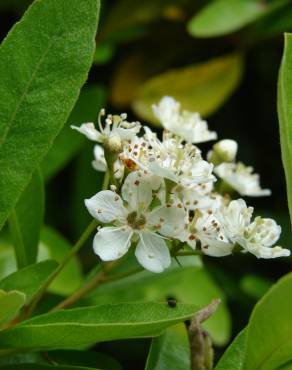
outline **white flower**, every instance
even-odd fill
[[[94,146],[94,160],[92,161],[92,165],[94,169],[101,172],[105,172],[107,168],[107,164],[105,159],[103,147],[98,144]],[[124,165],[119,159],[114,162],[114,174],[117,179],[119,179],[123,177],[124,171]]]
[[[234,246],[233,243],[230,243],[226,236],[224,231],[221,226],[219,221],[213,213],[212,211],[196,211],[194,218],[190,222],[188,226],[188,233],[186,241],[194,250],[196,247],[197,241],[199,240],[201,244],[201,249],[203,253],[212,256],[216,257],[220,257],[225,256],[231,254]]]
[[[238,164],[232,163],[222,163],[214,169],[215,174],[219,176],[222,179],[234,189],[242,196],[251,196],[255,197],[260,196],[266,196],[271,194],[270,189],[261,189],[259,182],[259,175],[253,172],[253,168],[245,165],[239,162]]]
[[[121,257],[127,252],[131,245],[132,240],[138,237],[138,242],[135,253],[136,257],[141,265],[147,269],[154,272],[160,272],[169,266],[171,261],[169,250],[162,235],[169,237],[176,237],[184,227],[185,223],[185,212],[183,208],[173,207],[169,205],[156,207],[152,211],[150,206],[153,199],[152,190],[156,190],[160,183],[156,177],[144,176],[137,172],[133,172],[127,176],[122,189],[122,198],[118,195],[110,190],[102,191],[98,193],[90,199],[85,200],[86,207],[93,217],[104,223],[110,223],[114,226],[107,226],[100,229],[95,237],[93,246],[95,253],[99,255],[102,260],[109,261],[117,259]]]
[[[164,128],[168,130],[174,134],[180,136],[184,140],[190,143],[198,143],[217,139],[217,133],[208,130],[207,122],[201,119],[199,113],[194,113],[186,111],[181,111],[180,103],[173,98],[168,96],[164,96],[160,101],[158,105],[154,105],[152,106],[155,116],[159,119],[162,124]]]
[[[89,139],[109,146],[119,152],[122,148],[122,145],[127,141],[133,139],[140,130],[141,126],[139,122],[133,122],[131,123],[126,121],[127,115],[123,113],[119,116],[115,115],[108,115],[105,121],[105,128],[102,124],[101,119],[105,114],[105,111],[102,109],[99,114],[98,121],[99,130],[96,129],[93,123],[83,123],[80,127],[72,126],[70,127],[82,133]]]
[[[180,140],[165,135],[163,141],[160,141],[154,133],[147,127],[145,127],[145,141],[147,146],[140,152],[140,158],[132,157],[142,169],[149,171],[155,175],[163,177],[183,186],[190,188],[199,183],[204,183],[216,180],[212,173],[213,165],[202,159],[199,149],[191,144],[187,144],[183,145]]]
[[[192,211],[197,209],[202,210],[210,210],[214,211],[220,208],[224,203],[224,198],[219,194],[213,191],[213,182],[210,182],[202,184],[198,184],[189,189],[187,188],[180,188],[180,186],[175,187],[173,191],[173,195],[174,199],[178,198],[184,205],[187,210]]]
[[[207,157],[207,159],[213,163],[218,164],[222,162],[232,162],[235,160],[238,148],[238,145],[236,141],[229,139],[224,139],[217,142],[217,143],[213,145],[213,150],[209,151]]]
[[[229,202],[231,203],[226,207],[221,209],[220,217],[226,234],[231,241],[240,245],[244,250],[253,254],[259,258],[273,258],[285,256],[290,256],[290,251],[277,246],[272,248],[271,247],[279,238],[281,231],[280,227],[274,220],[257,217],[252,223],[251,220],[253,209],[252,207],[247,207],[245,202],[241,199]]]

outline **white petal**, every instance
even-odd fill
[[[153,234],[149,232],[139,232],[140,240],[136,248],[135,254],[138,261],[144,268],[150,271],[157,273],[161,272],[170,265],[171,261],[169,250],[165,242],[162,238],[157,235]]]
[[[100,141],[102,135],[101,134],[95,127],[93,123],[84,123],[79,127],[72,125],[71,128],[76,130],[85,135],[89,140],[96,141]]]
[[[127,229],[128,230],[124,231],[120,228],[112,227],[104,227],[98,231],[94,238],[93,245],[94,252],[104,261],[110,261],[118,259],[124,255],[128,250],[131,244],[132,231]]]
[[[245,245],[245,249],[249,252],[255,255],[256,257],[261,258],[268,259],[272,258],[285,257],[290,256],[290,250],[282,248],[278,246],[271,248],[262,246],[262,245],[246,242]]]
[[[169,207],[165,206],[156,208],[148,215],[147,220],[147,226],[158,226],[160,227],[156,230],[163,235],[169,237],[175,237],[179,239],[184,230],[185,226],[185,220],[187,215],[183,207],[182,208],[180,204],[180,208],[177,206],[171,206]]]
[[[226,241],[222,241],[215,239],[201,238],[201,248],[204,254],[215,257],[221,257],[226,256],[231,254],[234,246],[235,245]]]
[[[152,188],[151,184],[148,179],[143,177],[142,173],[135,171],[128,175],[126,179],[122,188],[122,195],[123,199],[127,202],[131,210],[147,209],[150,204],[152,200]]]
[[[125,219],[126,211],[123,205],[122,199],[114,192],[109,190],[105,190],[98,193],[91,198],[85,200],[85,204],[89,212],[92,216],[100,221],[105,223],[110,222],[117,219],[121,221]]]
[[[103,147],[99,145],[95,145],[94,148],[94,161],[92,161],[92,165],[94,169],[101,172],[105,172],[107,167],[107,166],[104,155],[104,151]]]

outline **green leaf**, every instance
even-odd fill
[[[40,172],[38,169],[33,175],[28,185],[22,194],[15,207],[9,217],[9,226],[12,237],[18,268],[21,268],[36,262],[40,235],[40,230],[43,222],[45,198],[43,180]]]
[[[215,369],[216,370],[232,370],[242,370],[243,363],[244,359],[245,350],[246,330],[242,330],[244,331],[240,332],[224,353],[217,365]]]
[[[172,96],[181,102],[182,108],[187,110],[199,112],[203,116],[209,115],[219,108],[236,88],[241,80],[243,66],[242,57],[238,54],[232,54],[226,56],[213,59],[203,63],[191,65],[183,68],[171,70],[150,79],[140,86],[138,96],[133,103],[133,108],[137,114],[147,121],[156,122],[151,108],[152,104],[157,103],[165,95]]]
[[[42,171],[46,180],[48,180],[57,174],[78,152],[87,141],[83,135],[79,135],[71,129],[70,125],[80,125],[85,122],[93,122],[97,120],[98,113],[105,101],[105,93],[104,89],[98,86],[86,86],[82,89],[78,100],[68,119],[66,124],[57,137],[53,145],[47,154],[42,164]]]
[[[130,338],[152,337],[161,334],[167,327],[186,320],[190,318],[195,314],[197,307],[193,305],[179,304],[174,308],[169,306],[165,303],[134,303],[120,304],[105,305],[67,310],[41,315],[15,326],[0,333],[0,349],[16,348],[35,349],[79,349],[92,345],[96,342]]]
[[[180,257],[179,260],[183,268],[179,266],[174,262],[172,268],[166,271],[162,274],[156,274],[144,271],[115,282],[104,284],[94,291],[86,300],[86,304],[95,304],[137,301],[141,302],[158,301],[166,301],[167,297],[172,297],[178,301],[203,307],[210,303],[212,299],[220,298],[222,301],[216,312],[208,321],[204,323],[204,327],[210,334],[214,342],[218,345],[223,345],[228,341],[230,334],[230,317],[225,302],[225,298],[223,293],[207,273],[205,269],[198,265],[198,260],[193,257]]]
[[[12,320],[16,315],[25,302],[25,294],[21,292],[15,290],[8,292],[3,291],[5,290],[0,290],[0,326]]]
[[[55,370],[53,369],[60,370],[99,370],[95,367],[88,367],[78,366],[54,365],[33,364],[29,364],[23,363],[25,364],[20,364],[14,365],[16,364],[10,365],[6,365],[0,366],[0,370]]]
[[[71,246],[68,242],[63,236],[53,229],[48,227],[44,227],[41,232],[41,240],[39,260],[43,260],[52,259],[56,260],[57,262],[61,262],[70,250]],[[49,288],[49,292],[62,295],[67,295],[73,293],[81,284],[83,280],[81,265],[76,255],[66,266],[63,270],[53,282]]]
[[[236,31],[258,19],[269,10],[269,5],[259,1],[251,0],[214,0],[195,15],[189,22],[187,27],[190,34],[196,37],[213,37],[225,35]]]
[[[280,136],[282,157],[282,161],[284,166],[286,181],[288,201],[291,223],[292,221],[292,107],[291,103],[292,99],[292,34],[285,34],[285,41],[284,52],[279,74],[278,87],[278,112],[280,132]]]
[[[167,369],[185,370],[190,369],[190,351],[188,337],[185,325],[183,324],[179,324],[168,329],[160,336],[153,339],[151,344],[150,351],[148,356],[146,365],[145,370],[169,370]]]
[[[28,266],[24,268],[9,275],[0,281],[0,289],[7,290],[5,291],[16,289],[26,294],[26,299],[25,303],[28,304],[34,295],[41,287],[46,281],[50,274],[56,269],[58,265],[56,261],[50,260],[42,262]]]
[[[0,163],[0,228],[2,226],[16,204],[21,194],[29,182],[32,174],[51,146],[52,142],[67,119],[72,108],[77,99],[79,91],[85,80],[93,58],[98,10],[98,0],[89,0],[81,2],[77,0],[39,0],[34,2],[25,14],[20,22],[15,25],[1,45],[0,54],[0,78],[1,82],[0,93]]]
[[[257,304],[253,311],[247,328],[246,347],[246,351],[243,369],[246,370],[273,370],[286,363],[292,359],[292,301],[291,297],[292,285],[292,275],[291,273],[280,279]]]

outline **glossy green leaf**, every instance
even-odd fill
[[[61,262],[70,250],[71,246],[65,238],[60,234],[56,231],[48,227],[44,227],[41,232],[41,240],[39,260],[43,260],[52,259],[56,260],[57,262]],[[63,295],[67,295],[72,293],[79,287],[83,280],[82,273],[81,265],[79,261],[77,255],[71,259],[71,260],[62,271],[49,287],[49,291],[53,293]]]
[[[190,369],[190,353],[189,342],[186,328],[184,324],[179,324],[168,329],[160,336],[153,339],[151,344],[150,351],[148,356],[146,365],[145,370],[167,370],[171,369],[182,370],[186,370]]]
[[[7,292],[3,291],[5,290],[0,290],[0,326],[8,322],[14,318],[22,306],[24,305],[25,301],[25,294],[21,292],[15,290]]]
[[[222,105],[238,85],[241,78],[243,65],[241,56],[237,54],[226,55],[206,62],[168,71],[160,75],[155,76],[140,86],[138,96],[133,103],[133,108],[137,114],[147,121],[156,122],[151,108],[152,104],[157,103],[165,95],[172,96],[181,102],[182,108],[191,111],[197,111],[204,116],[211,114]]]
[[[79,308],[51,313],[35,317],[0,333],[0,349],[12,348],[41,349],[79,349],[92,345],[96,342],[130,338],[152,337],[160,334],[168,327],[180,322],[187,320],[195,314],[197,307],[193,305],[179,304],[174,308],[169,306],[165,303],[129,303],[121,304],[104,305],[93,307]]]
[[[82,89],[78,100],[65,125],[55,140],[53,145],[47,154],[42,164],[42,171],[46,180],[48,180],[57,174],[78,152],[82,148],[83,144],[87,142],[85,136],[76,134],[69,126],[74,124],[78,126],[85,122],[92,122],[96,121],[98,114],[104,103],[105,97],[105,92],[103,88],[96,86],[86,86]]]
[[[27,305],[34,295],[41,287],[46,281],[50,274],[56,269],[58,265],[56,261],[50,260],[38,263],[28,266],[9,275],[0,281],[0,288],[7,291],[11,290],[16,289],[26,294],[26,303]]]
[[[18,268],[21,268],[36,262],[40,235],[40,230],[43,222],[44,212],[44,188],[42,176],[38,169],[33,175],[28,185],[22,194],[15,207],[9,217],[9,225],[15,251]]]
[[[76,0],[40,0],[34,2],[20,21],[15,25],[1,45],[0,54],[0,77],[1,81],[0,94],[0,163],[0,227],[2,226],[16,204],[21,194],[29,182],[32,174],[51,146],[52,142],[67,119],[85,80],[93,58],[98,11],[98,0],[90,0],[83,2]]]
[[[188,23],[188,30],[190,34],[196,37],[213,37],[220,36],[231,33],[238,30],[259,18],[268,11],[268,5],[262,2],[251,0],[214,0],[196,14]]]
[[[247,329],[246,336],[246,351],[243,370],[274,370],[292,359],[292,302],[291,298],[292,284],[292,275],[291,273],[280,279],[257,304],[253,311]]]
[[[55,370],[53,369],[60,370],[98,370],[98,368],[94,367],[73,366],[59,365],[54,365],[34,364],[29,364],[23,363],[25,364],[20,364],[14,365],[16,364],[10,365],[6,365],[0,366],[0,370]]]
[[[242,370],[243,363],[244,359],[245,350],[246,330],[243,330],[234,340],[229,346],[220,359],[216,367],[215,366],[215,370]]]
[[[279,75],[278,86],[278,112],[280,132],[282,159],[284,167],[286,180],[288,201],[291,223],[292,221],[292,107],[291,103],[292,99],[292,34],[285,34],[285,43],[284,52]]]
[[[166,301],[167,297],[173,297],[179,302],[194,304],[200,307],[205,306],[210,303],[212,299],[221,298],[222,301],[216,312],[208,321],[204,323],[204,327],[210,334],[214,342],[219,345],[223,345],[228,341],[230,334],[230,317],[225,303],[224,294],[206,272],[198,263],[197,257],[179,257],[180,263],[185,267],[181,268],[175,261],[172,268],[159,275],[144,271],[118,281],[102,285],[97,289],[87,298],[86,303],[93,304],[136,301],[142,302],[157,301]]]

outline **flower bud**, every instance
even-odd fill
[[[214,164],[215,165],[217,165],[223,162],[233,162],[235,159],[237,153],[238,147],[238,145],[236,141],[229,139],[225,139],[218,142],[213,146],[213,150],[208,153],[208,160]]]
[[[104,142],[104,149],[110,153],[120,153],[122,150],[122,145],[121,138],[118,136],[109,136]]]

